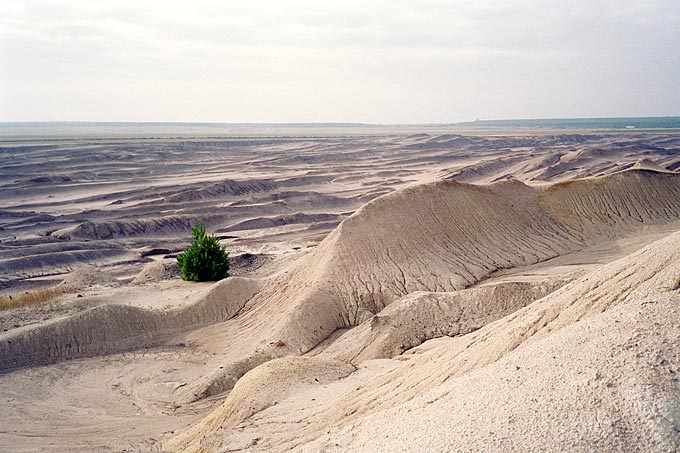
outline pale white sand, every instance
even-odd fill
[[[680,161],[668,136],[469,137],[420,135],[404,137],[223,142],[134,144],[86,145],[79,161],[61,144],[54,168],[85,180],[85,168],[111,180],[108,189],[62,179],[45,182],[15,181],[3,204],[14,213],[34,210],[32,220],[5,212],[4,277],[12,289],[20,277],[67,271],[82,260],[99,266],[72,272],[65,282],[77,290],[38,308],[7,310],[0,315],[0,399],[4,413],[0,444],[2,451],[123,451],[220,451],[251,450],[276,451],[560,451],[672,451],[678,444],[680,301],[680,175],[671,171]],[[181,283],[165,255],[184,245],[191,220],[207,211],[218,234],[239,236],[223,240],[233,251],[253,253],[234,259],[236,276],[217,283]],[[48,159],[48,150],[26,150],[27,157]],[[130,161],[143,168],[134,179]]]

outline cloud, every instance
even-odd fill
[[[425,122],[480,117],[511,117],[679,114],[680,94],[673,84],[680,67],[680,3],[673,1],[611,1],[601,0],[561,2],[542,0],[496,1],[310,1],[306,0],[233,2],[205,0],[192,2],[123,0],[112,2],[27,0],[0,4],[0,120],[92,119],[99,120],[301,121]]]

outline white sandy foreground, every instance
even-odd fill
[[[179,451],[225,451],[233,448],[272,451],[469,451],[674,451],[680,444],[680,265],[680,233],[675,233],[633,254],[598,269],[518,311],[467,335],[428,342],[394,359],[363,361],[356,371],[340,361],[329,362],[323,353],[313,358],[280,359],[252,371],[241,379],[222,406],[189,430],[165,443],[169,449]]]
[[[143,303],[103,303],[75,314],[0,334],[1,399],[4,411],[0,448],[4,451],[124,451],[556,451],[677,451],[680,441],[680,174],[641,167],[605,176],[535,187],[511,179],[480,187],[446,180],[410,187],[377,198],[340,223],[317,247],[265,278],[233,278],[185,292],[186,298],[166,309]],[[149,283],[111,288],[104,280],[97,290],[117,294],[149,293]]]

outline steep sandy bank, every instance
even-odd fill
[[[293,397],[281,392],[278,405],[264,409],[244,422],[224,412],[228,404],[165,445],[173,451],[218,451],[228,446],[243,448],[245,440],[258,439],[246,449],[266,451],[368,451],[416,451],[425,445],[434,452],[464,449],[500,451],[508,449],[537,450],[672,451],[680,445],[677,380],[680,369],[680,293],[680,233],[675,233],[633,254],[598,269],[531,304],[472,333],[442,342],[417,354],[401,356],[401,361],[381,370],[369,361],[364,365],[376,371],[369,373],[360,369],[355,380],[352,376],[329,385],[308,384]],[[235,387],[227,400],[246,399]]]

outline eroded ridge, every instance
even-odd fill
[[[357,326],[400,298],[416,291],[458,291],[498,270],[535,263],[578,250],[597,241],[614,238],[657,225],[663,225],[680,220],[680,175],[646,170],[631,170],[604,177],[557,184],[540,189],[512,180],[481,186],[444,181],[411,187],[373,200],[344,221],[313,251],[288,272],[259,282],[236,280],[217,285],[219,296],[211,296],[175,313],[160,314],[132,308],[98,307],[73,318],[5,336],[0,342],[3,369],[28,365],[38,365],[64,359],[125,350],[159,343],[163,333],[206,326],[193,334],[200,347],[203,335],[216,336],[231,347],[222,352],[228,364],[186,391],[201,398],[230,388],[241,375],[253,367],[279,356],[304,354],[338,329]],[[224,322],[239,312],[238,323]],[[116,327],[100,329],[102,323]]]

